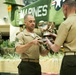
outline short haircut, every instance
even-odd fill
[[[25,20],[29,15],[34,16],[30,14],[25,14],[24,19]]]
[[[76,1],[74,0],[66,0],[63,2],[63,6],[65,4],[69,6],[70,7],[76,7]]]

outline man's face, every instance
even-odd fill
[[[28,29],[28,31],[33,31],[35,27],[35,18],[33,16],[29,15],[28,15],[27,19],[25,21],[26,29]]]

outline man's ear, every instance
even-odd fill
[[[26,21],[24,21],[24,24],[26,24]]]
[[[67,10],[68,6],[69,5],[63,5],[64,10]]]

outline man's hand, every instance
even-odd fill
[[[32,41],[33,44],[38,45],[40,41],[37,37],[36,39]]]
[[[52,43],[51,42],[46,36],[46,40],[45,44],[47,44],[47,46],[51,48]]]
[[[55,39],[57,35],[53,33],[51,33],[50,35],[55,41]]]

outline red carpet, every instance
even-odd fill
[[[50,74],[44,73],[41,75],[59,75],[57,74]]]

